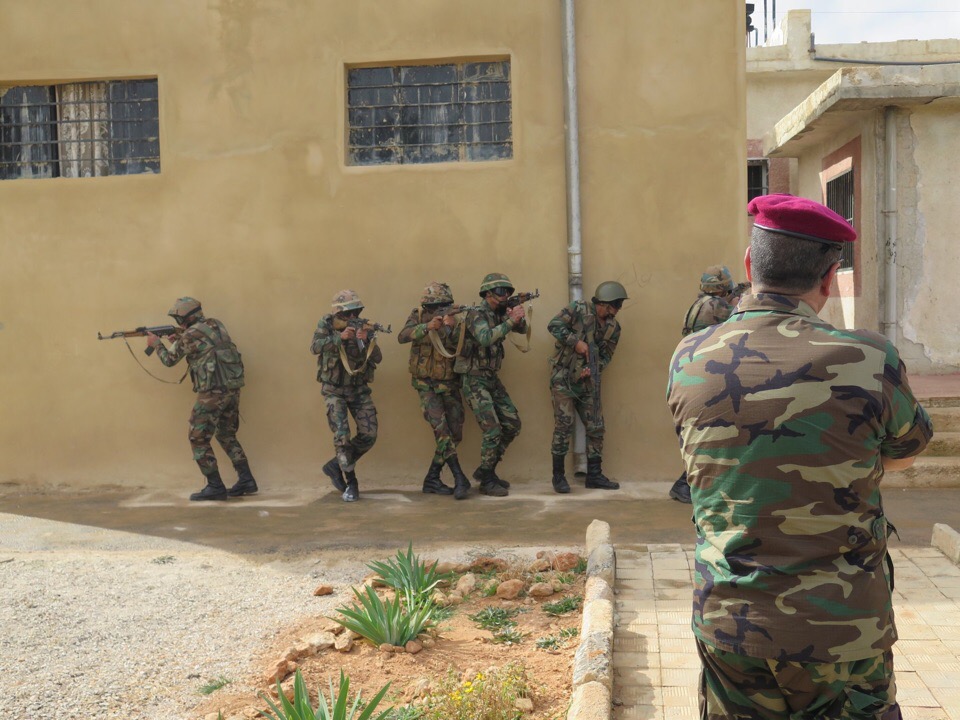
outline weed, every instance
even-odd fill
[[[443,607],[437,606],[434,610],[431,620],[434,625],[448,620],[455,614],[456,608],[452,605]]]
[[[577,563],[572,570],[576,574],[580,575],[586,572],[588,564],[586,559],[582,557],[578,559]]]
[[[558,634],[559,637],[564,639],[569,638],[577,637],[579,634],[579,629],[576,627],[568,627],[560,630]]]
[[[175,562],[175,557],[171,555],[163,555],[152,559],[151,562],[155,564],[169,564]]]
[[[349,678],[341,670],[339,688],[335,695],[331,680],[328,698],[318,689],[318,704],[316,709],[312,709],[308,692],[300,670],[297,669],[294,682],[294,697],[292,702],[285,697],[279,679],[277,683],[279,706],[261,692],[261,698],[267,702],[271,712],[260,711],[261,715],[269,720],[388,720],[392,707],[374,716],[375,711],[389,687],[389,682],[370,701],[362,701],[359,693],[352,705],[348,707]]]
[[[512,628],[503,627],[495,632],[492,639],[493,643],[512,645],[521,643],[524,637],[522,633]]]
[[[568,596],[559,601],[552,603],[544,603],[541,607],[543,611],[551,615],[557,616],[579,609],[582,603],[582,596]]]
[[[571,573],[558,573],[554,576],[559,582],[566,585],[572,585],[575,581],[575,576]]]
[[[518,698],[528,696],[529,688],[526,673],[522,664],[512,663],[502,668],[493,668],[463,680],[451,669],[436,691],[429,698],[422,717],[426,720],[512,720],[521,716],[514,705]]]
[[[399,594],[395,596],[393,601],[384,602],[371,587],[367,587],[365,594],[353,589],[354,594],[360,605],[355,604],[348,608],[338,608],[337,612],[344,616],[344,619],[335,619],[336,622],[366,638],[378,646],[385,643],[400,647],[415,638],[432,624],[433,615],[437,609],[431,602],[408,609],[402,607]]]
[[[537,639],[535,644],[538,649],[551,650],[559,649],[560,642],[557,636],[551,635],[543,637]]]
[[[198,693],[205,695],[209,695],[225,686],[233,681],[222,676],[221,675],[218,679],[210,681],[198,688]]]
[[[390,559],[384,562],[368,562],[368,567],[377,573],[386,585],[395,589],[398,594],[402,593],[406,607],[410,609],[429,602],[433,591],[440,582],[450,579],[451,574],[440,574],[435,571],[436,565],[427,566],[413,552],[411,543],[406,554],[401,550],[397,552],[395,559]]]
[[[485,597],[491,597],[495,595],[497,591],[499,583],[495,580],[490,580],[482,589],[482,595]]]
[[[412,705],[407,705],[393,708],[385,720],[421,720],[423,717],[423,710]]]
[[[475,622],[481,628],[493,631],[497,631],[504,628],[511,628],[516,626],[516,622],[512,618],[520,611],[517,609],[508,609],[496,607],[487,607],[472,615],[468,615],[469,619]]]

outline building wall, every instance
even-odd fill
[[[450,281],[457,301],[472,301],[485,272],[507,272],[520,290],[538,288],[531,353],[508,352],[503,377],[520,410],[525,427],[503,466],[505,474],[547,483],[552,415],[547,387],[550,340],[544,326],[567,300],[560,3],[551,1],[417,2],[244,0],[154,2],[150,0],[0,0],[0,14],[12,28],[0,46],[1,83],[33,84],[151,76],[159,78],[162,172],[156,176],[0,181],[0,398],[0,482],[151,485],[179,490],[200,480],[185,437],[192,395],[188,386],[160,385],[138,368],[121,341],[97,343],[96,332],[166,322],[165,312],[180,295],[194,295],[229,328],[247,364],[240,437],[265,488],[313,484],[333,447],[308,344],[335,291],[348,286],[360,292],[370,318],[399,329],[427,281]],[[696,0],[682,23],[647,2],[578,3],[585,291],[612,277],[625,283],[632,300],[622,312],[623,342],[605,378],[608,432],[606,470],[623,480],[668,479],[680,468],[674,433],[663,401],[666,367],[703,264],[738,261],[745,182],[742,7]],[[504,162],[349,168],[344,163],[345,67],[355,63],[402,62],[509,55],[512,65],[514,158]],[[421,418],[406,369],[407,350],[392,335],[382,337],[384,360],[373,386],[382,428],[377,446],[360,467],[372,485],[419,478],[432,458],[432,436]],[[462,454],[466,468],[477,461],[478,432],[470,419]],[[169,380],[181,374],[143,356],[139,338],[130,347],[151,372]]]

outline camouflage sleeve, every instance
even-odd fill
[[[336,332],[321,319],[314,334],[311,346],[311,352],[316,355],[322,355],[327,348],[337,348],[341,343],[339,333]]]
[[[378,342],[373,347],[370,355],[369,362],[374,365],[379,364],[382,360],[382,352]]]
[[[599,343],[598,350],[599,363],[601,372],[605,369],[607,365],[611,362],[619,342],[621,330],[619,323],[617,323],[614,331],[609,339]],[[613,322],[617,322],[615,319]]]
[[[399,343],[403,344],[421,340],[427,335],[426,324],[419,322],[419,314],[415,308],[408,318],[404,326],[400,331],[397,338]]]
[[[197,330],[188,329],[181,334],[177,340],[173,342],[168,350],[161,340],[156,347],[157,356],[165,366],[170,367],[174,366],[182,359],[190,354],[197,347],[198,341]]]
[[[908,382],[906,368],[894,346],[888,343],[883,382],[884,406],[884,422],[887,435],[881,442],[880,454],[894,459],[912,457],[922,452],[933,435],[933,427],[928,414],[914,396]]]
[[[526,333],[527,329],[527,321],[525,317],[518,322],[514,322],[508,319],[507,323],[513,324],[512,325],[509,330],[510,332],[519,333]]]
[[[507,333],[511,331],[515,326],[513,322],[508,319],[503,323],[491,328],[485,317],[480,313],[474,310],[469,313],[465,322],[467,331],[472,334],[479,344],[484,347],[488,347],[504,339]]]
[[[572,331],[575,309],[575,304],[570,304],[562,309],[548,324],[548,332],[562,344],[572,347],[581,339]]]

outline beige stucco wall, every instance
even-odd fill
[[[96,332],[163,322],[175,297],[192,294],[229,327],[248,367],[240,437],[264,488],[312,484],[333,449],[308,343],[335,290],[350,286],[363,296],[369,317],[398,329],[428,280],[447,279],[459,301],[473,300],[480,278],[488,271],[506,271],[520,289],[539,288],[532,353],[508,352],[503,378],[520,410],[525,428],[503,465],[506,475],[547,482],[552,417],[547,389],[548,320],[567,300],[560,4],[552,1],[417,2],[237,0],[215,2],[132,0],[0,0],[0,17],[17,30],[0,43],[0,82],[28,84],[74,80],[152,76],[159,77],[162,174],[111,178],[4,181],[0,185],[0,481],[143,484],[182,489],[200,482],[185,436],[192,396],[189,387],[158,384],[137,367],[120,341],[97,343]],[[738,262],[745,180],[742,8],[709,0],[694,1],[682,26],[655,5],[626,0],[578,4],[585,269],[587,291],[608,277],[624,281],[633,300],[622,314],[623,340],[606,382],[607,469],[622,480],[669,479],[679,468],[676,443],[663,400],[666,366],[704,259]],[[361,168],[344,166],[344,67],[355,62],[395,63],[478,56],[511,57],[515,156],[504,162]],[[369,485],[422,476],[432,453],[432,436],[421,418],[406,370],[407,349],[383,337],[384,359],[373,388],[380,415],[381,439],[360,468]],[[461,455],[468,470],[477,462],[478,434],[471,418]],[[173,380],[181,374],[141,355],[142,339],[130,343],[152,372]]]

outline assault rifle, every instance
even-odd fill
[[[507,303],[507,308],[512,308],[540,297],[539,289],[535,289],[535,292],[518,292],[508,298]]]
[[[427,306],[424,309],[433,313],[433,318],[438,317],[443,318],[451,315],[455,315],[468,310],[468,306],[460,304],[447,304],[443,305]]]
[[[98,340],[106,340],[119,338],[138,337],[145,337],[148,333],[160,336],[167,336],[176,335],[182,332],[182,328],[171,325],[165,325],[163,326],[154,326],[150,327],[144,326],[139,327],[133,330],[125,331],[126,330],[117,331],[109,335],[105,336],[98,332],[97,334]],[[145,350],[145,354],[149,356],[153,354],[156,348],[148,346]]]
[[[601,373],[599,365],[598,350],[596,342],[592,342],[588,339],[586,341],[588,346],[587,363],[590,373],[590,380],[593,386],[593,408],[594,418],[599,418],[602,409],[600,392],[601,386]]]
[[[347,320],[347,327],[353,327],[358,333],[362,330],[366,330],[370,339],[374,338],[377,332],[381,332],[391,334],[392,332],[391,325],[383,326],[382,324],[374,322],[359,317]],[[361,353],[365,348],[365,342],[359,338],[356,338],[357,345]]]

